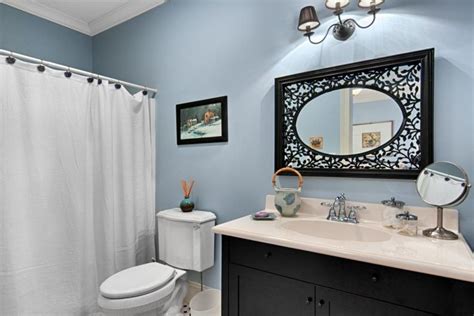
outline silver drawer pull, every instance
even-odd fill
[[[373,274],[371,278],[371,281],[374,283],[378,282],[379,279],[377,275],[375,274]]]

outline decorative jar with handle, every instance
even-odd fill
[[[290,167],[282,168],[275,172],[272,178],[272,182],[275,192],[275,199],[274,203],[276,208],[281,215],[285,217],[292,217],[296,215],[299,210],[301,206],[301,200],[300,195],[303,183],[303,178],[301,174],[296,170]],[[298,178],[298,188],[281,188],[277,185],[277,181],[276,177],[283,172],[290,172],[296,174]]]

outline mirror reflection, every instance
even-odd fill
[[[312,100],[302,108],[297,118],[296,127],[298,135],[303,142],[311,148],[324,153],[336,155],[348,155],[364,153],[375,149],[389,142],[402,126],[403,120],[403,114],[398,104],[388,95],[373,89],[361,88],[344,88],[323,94]]]
[[[437,162],[430,165],[421,172],[417,180],[417,189],[422,199],[427,203],[436,206],[453,206],[463,201],[468,189],[468,179],[466,174],[460,167],[448,162]]]

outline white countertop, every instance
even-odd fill
[[[351,203],[366,206],[369,210],[361,212],[361,223],[357,224],[340,223],[337,225],[359,225],[387,232],[392,236],[389,240],[381,242],[342,241],[322,238],[299,233],[282,227],[284,223],[297,220],[317,220],[326,221],[327,208],[319,206],[322,200],[304,198],[302,207],[297,217],[287,218],[278,215],[275,221],[254,221],[250,215],[214,227],[213,231],[218,234],[256,241],[296,249],[343,258],[423,273],[466,281],[474,282],[474,258],[471,250],[462,236],[456,241],[438,240],[421,236],[421,228],[417,237],[411,237],[398,234],[395,230],[383,227],[380,220],[381,214],[380,207],[375,204],[365,203]],[[416,211],[422,225],[430,224],[435,221],[430,216],[436,217],[436,211],[432,208],[407,207]],[[447,227],[453,230],[457,230],[457,210],[446,210]],[[273,196],[267,196],[266,211],[277,213],[272,206],[273,202]]]

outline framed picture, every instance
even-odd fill
[[[393,121],[386,121],[382,122],[376,122],[360,124],[353,124],[352,139],[352,150],[355,152],[363,152],[380,146],[392,139],[393,135]]]
[[[224,142],[228,141],[227,119],[227,96],[226,96],[180,104],[176,105],[177,139],[177,145],[188,144],[206,143],[219,142]]]
[[[323,149],[324,145],[324,138],[321,136],[311,136],[310,138],[309,136],[309,141],[311,148],[318,150],[319,150]]]

